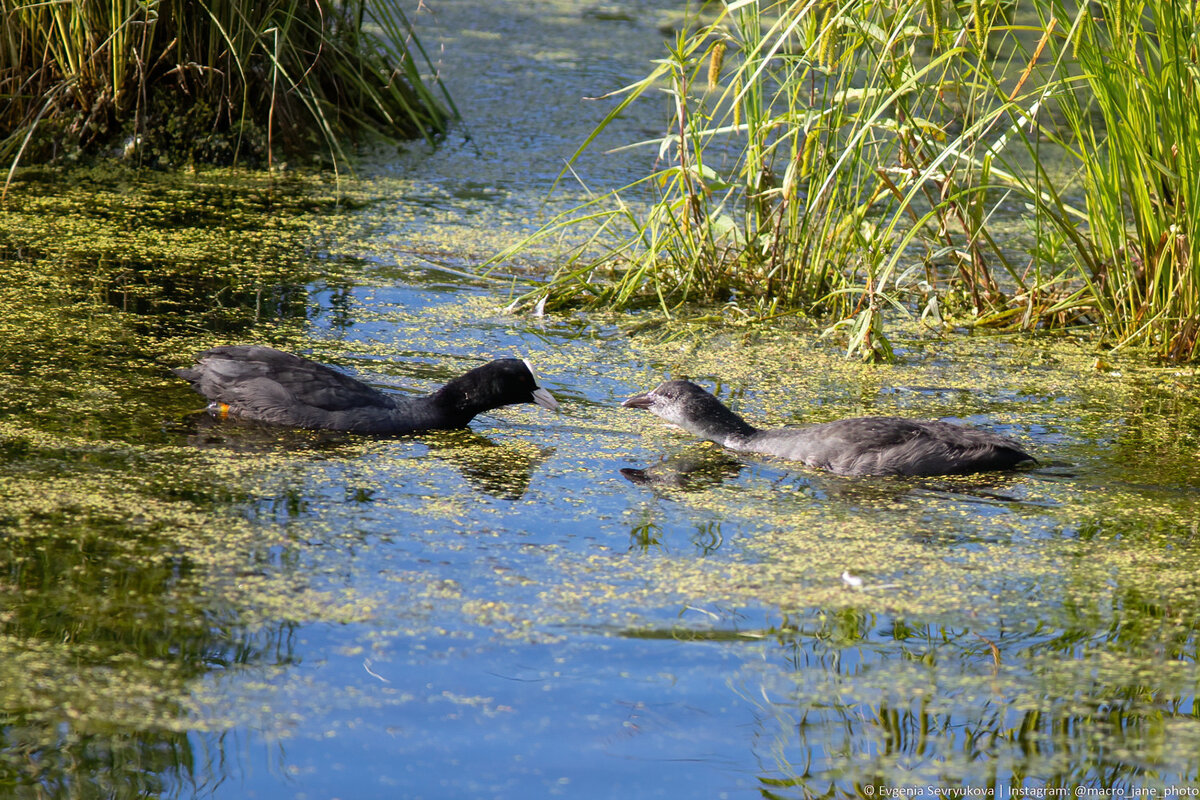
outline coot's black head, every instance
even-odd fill
[[[451,401],[456,407],[476,413],[490,409],[513,404],[532,403],[551,410],[558,409],[558,403],[548,391],[538,386],[537,376],[528,360],[513,358],[495,360],[472,370],[447,384],[438,394]]]

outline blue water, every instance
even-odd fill
[[[397,637],[366,663],[362,656],[320,656],[294,670],[291,680],[317,683],[331,680],[362,703],[324,716],[320,726],[283,739],[253,733],[237,745],[243,766],[220,791],[223,796],[274,797],[373,797],[658,796],[742,794],[756,782],[747,765],[746,727],[753,724],[725,686],[712,686],[714,674],[733,671],[748,654],[744,646],[696,643],[685,647],[669,641],[628,644],[596,632],[564,631],[567,640],[542,644],[474,643],[458,637]],[[319,629],[304,631],[302,644],[313,653],[332,653],[361,641],[368,631]]]

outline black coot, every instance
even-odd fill
[[[695,435],[715,442],[732,450],[781,457],[844,475],[894,475],[927,476],[1009,469],[1034,459],[1016,441],[984,431],[940,421],[922,421],[893,417],[870,417],[847,419],[805,427],[761,430],[751,426],[702,387],[684,380],[671,380],[644,394],[631,397],[622,406],[645,409]]]
[[[210,402],[209,410],[254,421],[284,426],[375,434],[402,434],[427,430],[464,428],[476,414],[506,405],[530,402],[554,410],[558,404],[549,392],[539,387],[532,367],[523,359],[499,359],[473,369],[429,395],[417,397],[390,396],[338,371],[302,357],[263,346],[221,346],[199,353],[195,367],[173,370]]]

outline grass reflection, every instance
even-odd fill
[[[1165,656],[1153,642],[1121,657],[1112,653],[1111,638],[1078,630],[1034,631],[983,635],[974,630],[928,625],[914,628],[859,613],[813,621],[802,631],[777,631],[776,643],[793,670],[744,680],[737,688],[743,700],[757,710],[756,752],[773,767],[760,776],[765,788],[787,797],[884,795],[893,790],[927,786],[993,788],[999,797],[1018,787],[1117,789],[1180,786],[1195,780],[1200,763],[1195,750],[1200,732],[1195,705],[1195,638],[1184,662]],[[847,621],[857,616],[856,642],[847,642]]]

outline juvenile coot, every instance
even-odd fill
[[[920,421],[894,417],[870,417],[847,419],[800,428],[765,430],[754,428],[701,387],[682,379],[664,382],[652,391],[626,399],[624,407],[644,409],[694,434],[736,451],[769,455],[797,461],[842,475],[893,475],[926,476],[1008,469],[1033,459],[1018,442],[988,432],[939,421]]]
[[[525,359],[499,359],[473,369],[429,395],[418,397],[389,396],[336,370],[304,358],[264,346],[220,346],[198,354],[196,367],[173,370],[210,402],[210,411],[282,426],[373,434],[401,434],[427,430],[463,428],[478,413],[511,404],[532,403],[554,410],[558,404],[550,393],[539,387],[532,368]]]

